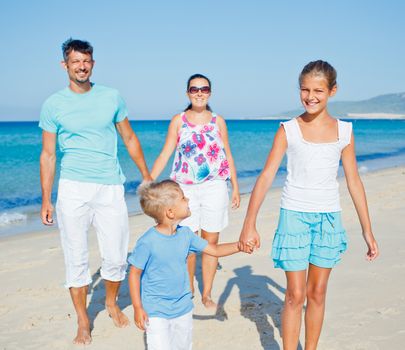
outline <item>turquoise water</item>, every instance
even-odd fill
[[[0,235],[6,235],[36,229],[43,229],[38,219],[38,214],[41,201],[41,195],[39,177],[39,157],[41,149],[41,131],[37,126],[37,122],[2,122],[0,126],[0,174],[1,178],[0,197]],[[360,171],[365,172],[405,164],[405,120],[353,120],[356,143],[356,152]],[[279,121],[273,120],[227,120],[230,143],[235,161],[239,180],[242,192],[249,192],[267,157],[275,133],[279,125]],[[164,142],[169,121],[132,121],[131,123],[141,142],[149,168],[159,153]],[[139,173],[129,157],[121,140],[119,146],[119,155],[122,168],[127,178],[125,186],[129,210],[133,213],[139,211],[138,202],[135,193],[141,179]],[[275,180],[275,186],[281,186],[285,173],[285,162],[283,162]],[[170,160],[161,178],[167,177],[170,171],[171,162]],[[54,186],[53,198],[56,199],[56,186]],[[58,152],[58,166],[61,156]]]

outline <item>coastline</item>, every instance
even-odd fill
[[[401,120],[405,119],[405,114],[399,113],[386,113],[382,112],[374,113],[353,113],[349,112],[338,116],[343,119],[358,120]],[[285,115],[281,112],[279,115],[248,117],[243,116],[233,117],[227,117],[226,120],[229,121],[233,120],[237,121],[246,120],[285,120],[293,118],[291,115]],[[129,121],[154,122],[164,121],[168,122],[172,119],[168,118],[160,119],[149,118],[145,119],[139,118],[132,118],[128,117]],[[8,120],[3,118],[0,123],[38,123],[38,120]],[[297,116],[300,114],[298,112]]]
[[[349,247],[340,264],[333,271],[329,287],[325,323],[318,349],[400,349],[405,342],[405,333],[402,326],[405,321],[405,280],[401,278],[405,270],[405,238],[403,234],[405,202],[405,165],[368,173],[362,175],[367,194],[373,228],[381,250],[381,256],[373,263],[366,262],[364,258],[366,247],[362,239],[358,220],[344,181],[340,179],[341,202],[344,223],[349,239]],[[0,291],[1,349],[77,349],[71,343],[76,323],[68,292],[63,287],[64,267],[58,232],[55,228],[42,232],[34,232],[0,238],[0,274],[3,281]],[[269,191],[258,217],[257,227],[262,237],[262,248],[252,255],[237,254],[220,260],[223,268],[217,272],[212,297],[224,303],[223,311],[215,315],[207,313],[201,306],[200,295],[196,292],[194,316],[194,349],[277,349],[281,348],[280,327],[280,313],[284,295],[276,286],[285,287],[284,273],[278,269],[274,269],[269,255],[273,235],[277,221],[281,188],[276,188]],[[121,289],[120,305],[131,320],[131,326],[125,329],[115,328],[104,309],[104,288],[97,271],[100,261],[96,237],[93,231],[89,236],[90,261],[93,280],[88,297],[90,316],[94,319],[93,348],[102,350],[117,347],[124,349],[143,349],[144,343],[143,333],[136,329],[132,320],[133,314],[126,280]],[[246,193],[242,199],[241,209],[230,211],[230,224],[221,234],[221,241],[237,241],[250,195]],[[136,240],[154,221],[139,213],[130,217],[131,238],[129,246],[131,251]]]
[[[39,214],[41,203],[41,196],[39,176],[39,164],[38,160],[41,148],[41,134],[36,122],[32,123],[23,123],[15,122],[10,124],[6,123],[0,123],[2,134],[0,160],[0,169],[2,174],[2,185],[0,199],[0,236],[6,236],[44,229],[39,219]],[[352,121],[355,127],[357,160],[361,173],[368,172],[401,164],[405,165],[405,127],[404,120],[365,120],[357,119]],[[276,132],[280,120],[229,120],[228,126],[231,144],[234,150],[234,159],[238,169],[238,175],[241,191],[248,192],[252,189],[253,185],[265,162],[272,141],[272,137]],[[145,147],[145,156],[151,167],[151,160],[155,159],[161,150],[159,146],[166,134],[168,121],[150,121],[146,122],[131,122],[141,142]],[[118,141],[118,153],[122,170],[127,176],[125,187],[128,208],[130,212],[140,211],[138,199],[135,197],[136,189],[140,182],[140,177],[133,167],[133,163],[128,154],[123,143]],[[57,172],[51,200],[56,201],[58,176]],[[286,167],[282,165],[276,179],[282,179],[285,175]],[[59,170],[62,155],[58,150],[57,164]],[[162,175],[163,178],[168,176],[168,167]],[[253,146],[248,143],[251,139],[257,140]]]
[[[335,118],[338,118],[350,120],[405,120],[405,114],[383,113],[348,113],[343,115],[337,116],[334,115]],[[243,120],[287,120],[295,117],[283,115],[279,115],[280,116],[257,117],[240,118]]]
[[[44,226],[41,222],[39,214],[40,205],[35,206],[23,207],[24,211],[12,209],[3,211],[0,215],[4,222],[4,215],[7,219],[14,216],[23,217],[23,220],[6,225],[0,222],[0,238],[16,236],[35,233],[50,232],[54,228],[51,226]],[[360,174],[364,175],[370,173],[381,171],[394,167],[398,167],[405,166],[405,159],[404,155],[398,156],[394,155],[384,158],[384,163],[382,163],[379,157],[363,160],[361,156],[357,157],[359,162],[358,166]],[[248,177],[239,176],[238,178],[241,195],[249,195],[253,189],[255,182],[260,171],[256,171]],[[134,191],[130,193],[125,193],[128,211],[130,217],[135,216],[142,215],[142,211],[140,207],[139,200]],[[280,188],[283,186],[285,179],[285,173],[281,174],[277,174],[272,186],[273,189]],[[338,173],[338,181],[343,175],[343,170],[340,166]],[[57,199],[55,194],[54,204]],[[231,191],[230,183],[229,190]]]

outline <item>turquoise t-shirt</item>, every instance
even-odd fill
[[[188,227],[184,227],[178,226],[176,233],[170,236],[159,233],[153,226],[139,238],[133,251],[129,257],[127,262],[143,271],[141,278],[141,296],[143,307],[149,317],[159,317],[169,319],[179,317],[191,311],[193,307],[189,280],[189,276],[187,270],[187,257],[190,252],[199,252],[205,249],[208,242],[198,236]]]
[[[63,154],[61,165],[61,178],[84,182],[107,184],[122,184],[125,180],[117,156],[117,133],[114,124],[124,120],[128,114],[125,103],[117,90],[94,84],[90,90],[82,94],[75,93],[68,87],[50,96],[42,106],[40,117],[39,127],[48,132],[56,133],[60,149]]]

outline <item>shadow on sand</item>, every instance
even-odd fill
[[[218,307],[216,313],[211,316],[194,315],[193,318],[199,320],[216,319],[219,321],[226,321],[228,318],[225,308],[226,302],[230,295],[233,288],[237,287],[239,291],[240,305],[240,314],[254,323],[260,338],[261,345],[264,350],[272,350],[281,349],[281,347],[275,339],[274,335],[276,330],[280,335],[281,329],[281,324],[280,317],[283,304],[283,300],[273,291],[276,290],[284,295],[285,290],[268,276],[252,274],[252,267],[248,265],[234,269],[235,277],[229,279],[218,301]],[[92,277],[93,281],[89,286],[89,295],[91,295],[88,307],[88,312],[91,324],[91,329],[93,329],[93,324],[99,313],[105,309],[105,288],[100,275],[100,269]],[[121,285],[118,301],[118,305],[122,310],[131,305],[128,281],[126,278]],[[200,257],[197,257],[196,279],[198,284],[198,289],[202,290],[201,262]],[[133,313],[131,312],[127,315],[130,319],[131,324],[133,327]],[[147,350],[146,337],[144,333],[144,345]],[[267,317],[270,317],[275,327],[270,324]],[[300,343],[297,350],[303,350]]]
[[[88,294],[90,295],[89,303],[87,308],[91,326],[91,329],[93,329],[94,322],[97,317],[99,313],[105,310],[105,286],[100,274],[100,268],[92,275],[92,282],[89,286]],[[121,284],[119,293],[118,302],[119,307],[123,310],[127,307],[132,305],[129,290],[128,279],[126,278]],[[130,321],[130,327],[134,327],[133,312],[131,307],[129,312],[125,312]],[[144,333],[143,338],[145,349],[147,349],[146,340],[146,333]],[[111,327],[114,327],[112,320],[111,321]]]
[[[254,323],[260,338],[261,345],[264,350],[274,350],[283,348],[275,339],[276,330],[280,336],[281,332],[281,315],[283,300],[274,291],[284,294],[286,290],[266,275],[253,275],[251,266],[245,266],[234,269],[235,277],[229,279],[218,301],[218,306],[216,314],[212,316],[204,316],[194,315],[194,319],[198,319],[202,320],[211,318],[215,318],[221,321],[226,321],[228,318],[225,308],[226,302],[230,295],[234,287],[238,287],[240,302],[240,312],[242,316]],[[273,325],[268,321],[268,317],[271,318]],[[302,350],[301,343],[297,349]]]

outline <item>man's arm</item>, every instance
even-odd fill
[[[122,122],[116,123],[116,127],[126,147],[131,158],[135,163],[140,171],[144,181],[151,181],[152,179],[151,177],[145,161],[143,152],[140,143],[129,122],[128,118],[125,118]]]
[[[41,215],[42,223],[46,225],[53,225],[53,208],[51,200],[51,196],[55,173],[56,155],[56,134],[51,132],[43,131],[42,136],[42,149],[40,157],[40,177],[42,193],[42,200]]]

